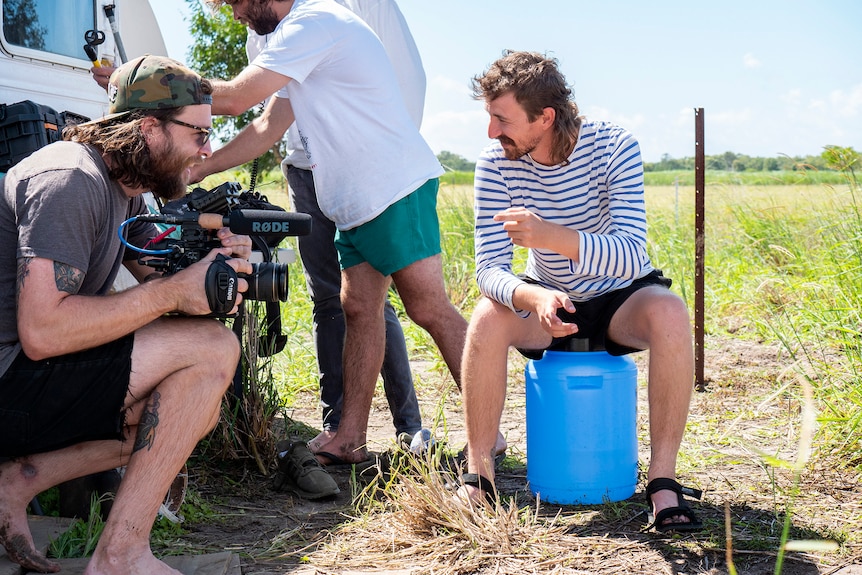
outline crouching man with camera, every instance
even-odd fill
[[[141,280],[153,270],[125,257],[123,242],[140,246],[156,234],[153,224],[141,221],[126,227],[122,239],[117,231],[125,220],[147,211],[140,194],[148,190],[167,200],[184,195],[191,167],[210,155],[211,87],[195,73],[167,58],[144,56],[119,67],[111,77],[109,114],[100,120],[67,128],[65,140],[42,148],[12,168],[0,182],[0,504],[0,540],[10,559],[30,570],[55,573],[60,567],[35,549],[25,514],[28,503],[39,493],[62,482],[94,472],[127,466],[103,533],[85,574],[177,574],[153,556],[149,544],[150,529],[167,490],[197,443],[217,423],[221,399],[234,374],[241,350],[236,336],[219,321],[202,317],[212,312],[204,283],[217,254],[230,258],[224,262],[238,274],[251,274],[251,240],[224,228],[216,232],[222,246],[186,269],[115,294],[109,292],[121,263]],[[241,293],[248,285],[242,278],[236,283]],[[164,317],[172,311],[187,317]]]

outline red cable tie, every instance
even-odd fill
[[[166,230],[148,241],[144,247],[145,250],[150,246],[154,244],[159,242],[176,230],[176,226],[172,226]]]

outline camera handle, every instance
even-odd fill
[[[223,316],[230,313],[236,304],[238,289],[238,277],[236,272],[227,262],[227,257],[219,253],[209,267],[205,279],[205,289],[208,303],[211,311],[215,314]]]

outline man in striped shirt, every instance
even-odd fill
[[[482,295],[471,318],[462,366],[465,415],[468,438],[468,470],[460,493],[475,501],[494,497],[493,449],[505,400],[508,348],[516,347],[529,357],[541,357],[543,349],[564,346],[570,338],[588,338],[592,349],[604,349],[616,356],[650,348],[649,387],[651,460],[648,475],[647,497],[657,530],[690,530],[701,526],[681,497],[682,488],[675,480],[676,460],[686,422],[693,383],[693,347],[688,309],[682,299],[668,289],[671,282],[652,266],[646,251],[646,224],[642,164],[638,142],[629,132],[613,124],[583,119],[556,61],[535,53],[508,51],[482,75],[473,79],[474,97],[484,100],[490,116],[488,135],[498,141],[487,147],[478,160],[475,176],[475,241],[477,281]],[[529,248],[524,274],[512,272],[514,246]]]

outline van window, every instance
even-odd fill
[[[87,1],[53,0],[2,0],[3,35],[6,44],[81,59],[86,58],[82,48],[85,43],[84,35],[86,31],[94,28],[95,18],[93,2]]]

